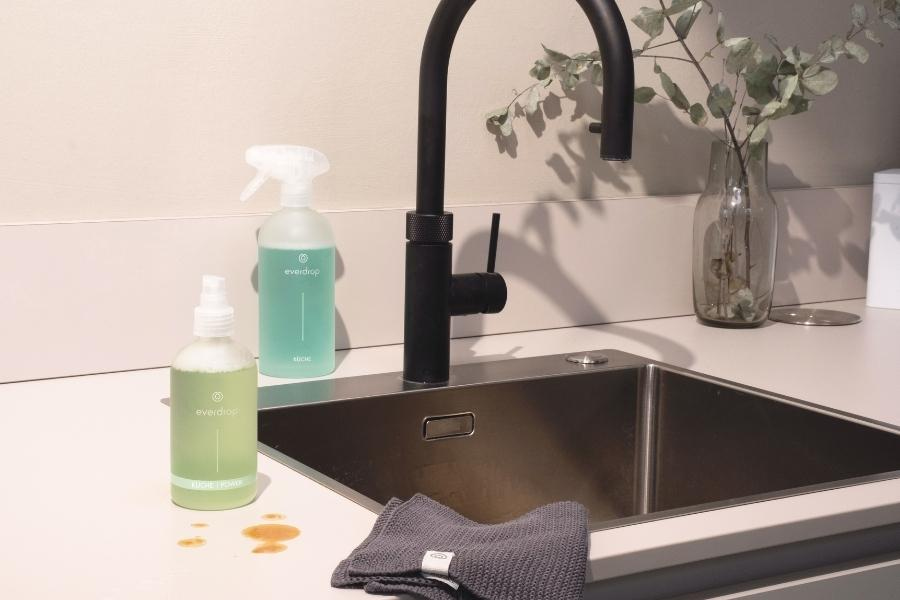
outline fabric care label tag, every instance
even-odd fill
[[[460,585],[448,578],[450,565],[455,555],[451,552],[432,551],[430,550],[425,552],[422,560],[421,571],[426,578],[439,581],[449,586],[457,591]]]

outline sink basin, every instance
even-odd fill
[[[900,476],[900,429],[612,350],[602,350],[609,362],[597,365],[572,364],[561,355],[455,366],[448,386],[425,388],[404,383],[395,373],[260,388],[259,439],[262,452],[376,512],[392,497],[406,498],[421,491],[474,520],[486,523],[506,521],[547,502],[573,499],[588,507],[592,530]]]

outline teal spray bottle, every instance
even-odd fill
[[[252,146],[246,153],[246,161],[259,172],[242,193],[241,200],[246,202],[270,177],[281,182],[281,208],[263,223],[258,237],[259,331],[260,372],[267,375],[288,378],[302,378],[326,375],[335,369],[334,306],[335,241],[329,222],[311,207],[313,179],[329,170],[329,163],[325,155],[315,149],[298,146]]]

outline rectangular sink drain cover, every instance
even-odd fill
[[[458,414],[432,417],[425,418],[423,432],[423,436],[425,440],[434,440],[471,435],[474,431],[475,418],[473,413]]]

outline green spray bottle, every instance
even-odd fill
[[[258,236],[259,343],[260,372],[274,377],[301,378],[321,376],[331,373],[335,367],[335,310],[334,297],[335,239],[328,221],[311,207],[313,178],[328,171],[330,164],[323,153],[308,147],[268,145],[250,147],[246,153],[246,161],[259,171],[243,192],[240,200],[247,201],[270,177],[281,182],[281,209],[264,222]]]
[[[173,501],[183,507],[200,510],[216,510],[233,508],[248,504],[256,496],[257,470],[257,367],[253,354],[232,339],[234,328],[234,309],[227,301],[224,278],[206,275],[203,279],[201,300],[194,313],[194,341],[179,352],[172,364],[170,381],[171,495]]]

